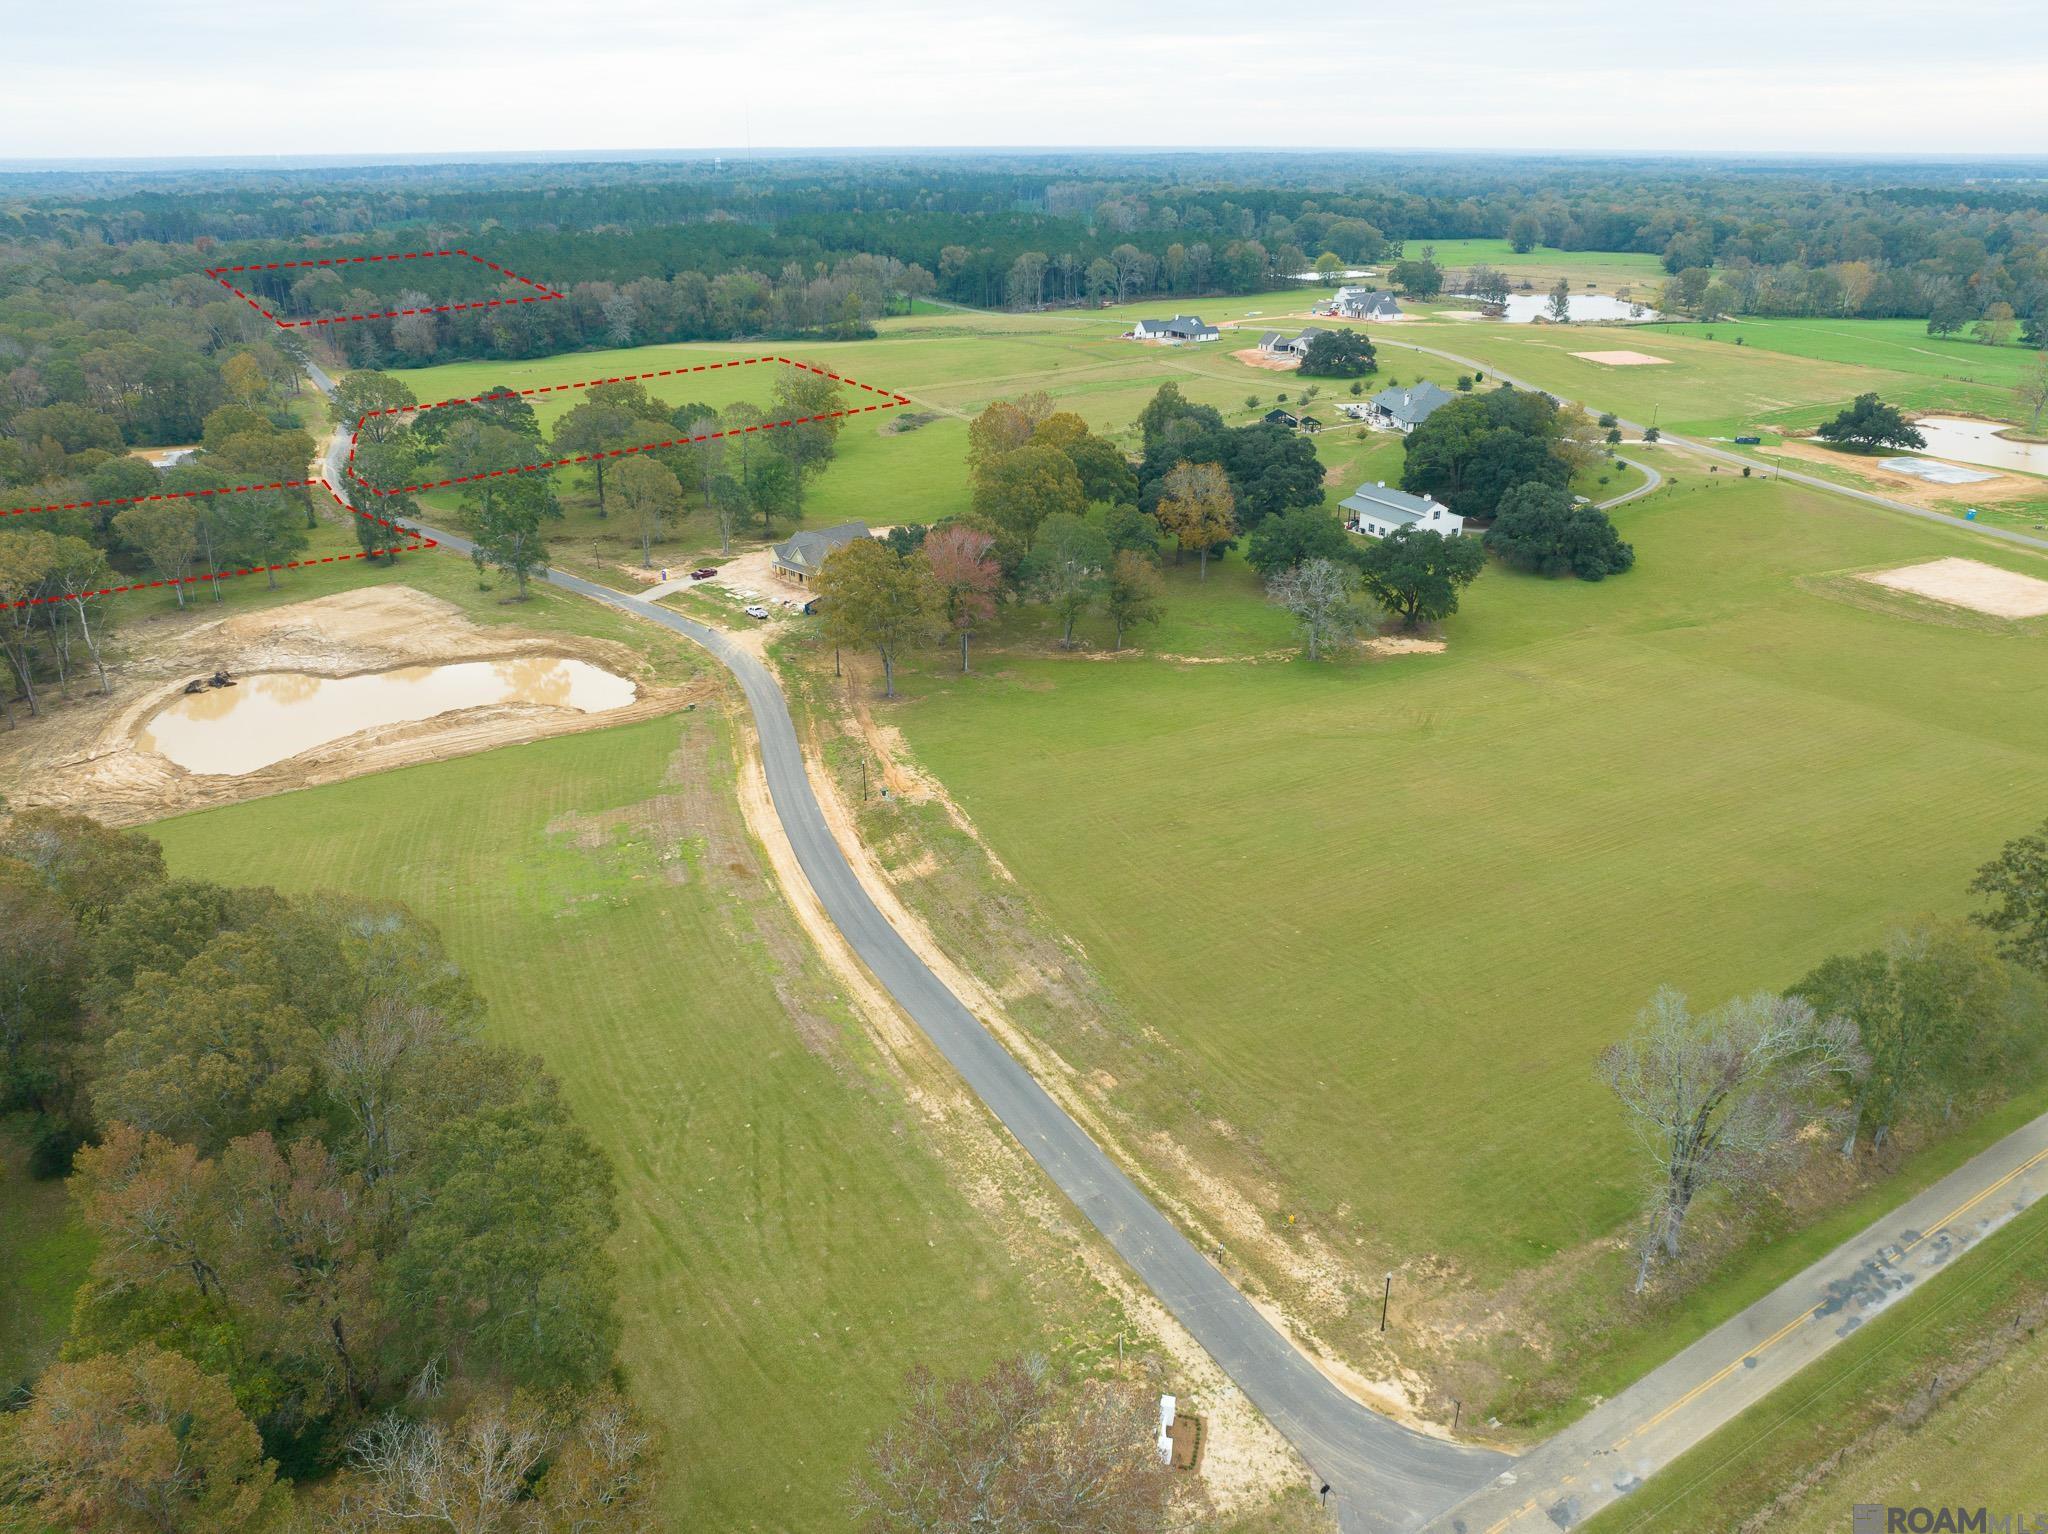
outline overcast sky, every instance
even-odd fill
[[[2048,152],[2048,3],[1986,0],[1906,5],[1893,0],[1737,0],[1702,6],[1478,0],[1361,5],[1065,0],[1003,6],[899,0],[708,6],[700,0],[346,0],[250,6],[211,0],[3,0],[0,19],[9,64],[0,83],[0,158],[824,146],[1124,145],[2028,154]]]

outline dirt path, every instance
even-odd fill
[[[172,620],[115,672],[111,698],[76,685],[70,702],[52,697],[46,716],[0,735],[0,790],[15,807],[52,806],[77,810],[118,826],[567,732],[605,727],[670,711],[713,690],[706,680],[682,688],[655,686],[640,655],[624,645],[582,636],[476,625],[452,604],[407,586],[378,586],[231,616],[191,613]],[[192,774],[138,743],[147,721],[194,677],[223,669],[236,677],[282,670],[336,678],[423,664],[539,655],[581,658],[635,680],[639,696],[623,708],[595,714],[524,704],[493,705],[360,732],[251,773],[229,776]]]

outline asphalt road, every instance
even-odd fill
[[[1151,1202],[913,951],[872,902],[833,836],[812,789],[786,700],[769,670],[717,629],[574,575],[552,571],[548,583],[653,622],[701,646],[734,673],[753,713],[771,798],[806,877],[825,910],[862,960],[975,1093],[1163,1303],[1326,1483],[1345,1534],[1402,1534],[1484,1485],[1512,1462],[1508,1455],[1425,1436],[1379,1415],[1342,1392],[1311,1364]],[[457,534],[422,528],[451,551],[467,555],[473,546]],[[327,458],[330,482],[343,489],[339,437]],[[330,393],[333,381],[315,366],[308,369],[317,386]]]

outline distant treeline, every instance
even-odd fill
[[[1347,262],[1376,260],[1398,245],[1479,236],[1559,249],[1652,253],[1673,273],[1696,267],[1774,276],[1733,282],[1770,310],[1927,315],[1956,290],[1981,307],[2003,301],[2025,316],[2047,304],[2048,200],[2011,167],[1411,158],[1048,155],[1043,157],[791,159],[615,165],[506,165],[60,178],[11,177],[0,213],[0,261],[9,280],[102,278],[129,287],[219,260],[452,242],[486,244],[493,258],[563,288],[743,273],[776,293],[818,281],[855,256],[929,274],[940,297],[982,306],[1256,290],[1328,252]],[[817,330],[846,316],[783,312],[773,303],[684,306],[668,329],[711,334],[732,323]],[[1801,286],[1782,273],[1868,267],[1877,277]],[[504,349],[525,339],[477,327],[448,343]],[[863,321],[891,298],[868,290],[859,296]],[[596,291],[580,323],[587,330],[606,295]]]

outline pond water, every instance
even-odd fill
[[[1571,321],[1623,321],[1647,323],[1662,317],[1648,306],[1597,294],[1573,294],[1567,299]],[[1507,312],[1504,320],[1509,323],[1532,323],[1539,319],[1549,320],[1550,299],[1547,294],[1510,294],[1505,301]],[[1474,295],[1453,295],[1470,298]]]
[[[246,676],[233,687],[180,696],[150,720],[138,743],[192,772],[211,775],[242,775],[361,731],[494,704],[519,702],[596,714],[632,703],[637,691],[631,681],[575,658],[535,656],[416,667],[339,678],[284,672]]]
[[[1926,439],[1926,452],[1981,465],[2048,475],[2048,444],[2015,442],[1997,434],[2006,428],[1999,423],[1961,418],[1931,417],[1914,422]]]

